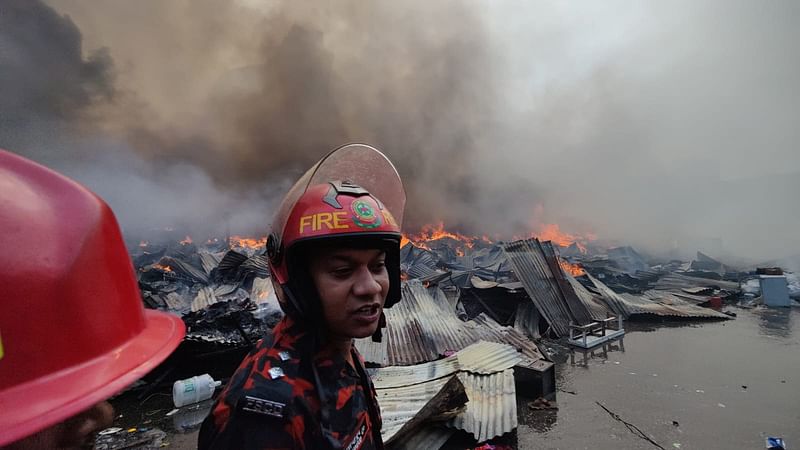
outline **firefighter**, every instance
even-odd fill
[[[378,150],[362,144],[352,144],[335,150],[310,169],[290,190],[276,213],[267,245],[271,275],[284,316],[271,333],[263,338],[241,364],[202,425],[199,436],[199,449],[251,449],[294,448],[383,449],[380,432],[381,420],[375,391],[353,342],[357,337],[379,339],[380,329],[385,323],[383,309],[400,301],[400,229],[406,193],[392,163]]]
[[[17,449],[76,448],[85,445],[95,432],[110,425],[114,412],[107,399],[146,374],[169,355],[181,341],[185,329],[181,320],[171,315],[143,308],[132,264],[113,213],[101,199],[78,183],[22,157],[0,150],[0,344],[0,448]]]

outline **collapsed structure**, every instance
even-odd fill
[[[402,302],[385,311],[387,322],[381,343],[362,338],[355,343],[370,368],[383,414],[385,442],[394,448],[438,448],[455,433],[471,436],[477,444],[505,435],[517,427],[516,395],[551,398],[555,395],[554,365],[537,345],[538,338],[573,338],[566,341],[581,346],[576,336],[584,333],[583,346],[593,345],[591,339],[602,328],[603,335],[619,337],[621,320],[676,318],[725,320],[731,318],[722,312],[700,306],[739,295],[739,283],[723,280],[730,270],[705,255],[696,263],[651,266],[631,247],[611,249],[604,255],[589,255],[576,247],[561,248],[566,256],[560,255],[558,246],[534,238],[494,243],[485,238],[465,244],[456,235],[423,243],[405,242],[401,250],[401,268],[403,272]],[[181,315],[187,324],[186,351],[176,351],[174,367],[214,366],[219,378],[229,377],[242,355],[280,319],[281,313],[271,284],[262,242],[230,239],[197,245],[189,242],[158,246],[143,243],[135,248],[134,258],[145,305]],[[234,365],[219,364],[225,354]]]

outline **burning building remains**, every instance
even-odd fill
[[[410,448],[421,442],[435,446],[457,437],[478,442],[503,439],[517,427],[516,396],[555,399],[555,368],[542,339],[587,348],[624,334],[623,320],[728,320],[732,317],[714,306],[741,300],[740,280],[747,274],[736,272],[700,252],[694,262],[651,263],[630,246],[605,249],[569,235],[560,235],[557,227],[546,228],[555,233],[548,241],[533,236],[503,242],[486,236],[469,236],[448,230],[441,224],[422,228],[419,233],[404,236],[400,255],[403,278],[402,302],[386,312],[386,328],[380,343],[368,338],[357,340],[356,345],[370,367],[385,418],[384,439],[395,448]],[[165,245],[142,241],[131,247],[145,305],[180,315],[187,325],[187,336],[180,349],[153,376],[154,382],[207,372],[225,381],[244,353],[282,317],[269,276],[264,239],[233,237],[195,242],[189,237]]]

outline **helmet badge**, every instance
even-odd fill
[[[380,217],[376,212],[375,208],[368,202],[364,199],[359,199],[352,202],[351,207],[353,214],[352,218],[355,225],[362,228],[369,229],[376,228],[382,225],[382,221]]]

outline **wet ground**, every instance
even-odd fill
[[[637,430],[665,449],[763,449],[766,436],[784,437],[790,449],[800,445],[800,308],[771,310],[767,309],[744,310],[733,309],[739,316],[731,321],[685,324],[625,324],[628,331],[624,339],[586,356],[577,353],[557,365],[558,411],[532,411],[525,402],[519,405],[521,419],[518,434],[519,449],[658,449],[656,445],[635,434]],[[207,412],[208,403],[167,416],[173,409],[170,396],[159,393],[137,400],[130,399],[117,404],[118,414],[115,426],[143,430],[154,427],[168,432],[163,442],[171,449],[196,449],[197,426]],[[619,416],[618,421],[600,405]]]
[[[601,350],[589,355],[584,366],[583,356],[576,353],[574,366],[569,359],[557,366],[558,411],[534,412],[520,404],[524,419],[518,430],[519,449],[658,449],[603,409],[598,402],[666,449],[764,449],[766,436],[784,437],[790,449],[800,445],[800,308],[743,310],[733,309],[739,316],[731,321],[678,326],[626,323],[629,330],[621,344],[605,354]]]

